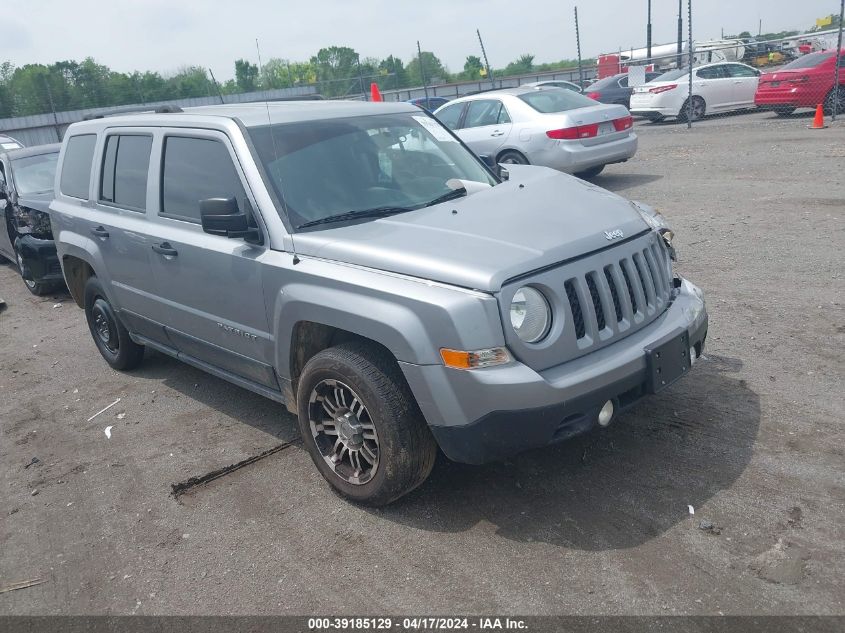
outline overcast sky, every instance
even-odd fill
[[[542,0],[137,0],[3,0],[0,61],[11,60],[15,65],[92,57],[118,71],[155,70],[166,74],[188,64],[210,67],[219,81],[233,77],[233,61],[241,57],[256,61],[255,39],[259,38],[263,60],[273,57],[306,60],[323,46],[342,45],[353,47],[364,57],[395,55],[407,62],[414,54],[418,38],[424,50],[434,51],[453,73],[462,69],[466,55],[480,53],[475,31],[480,28],[492,67],[502,67],[523,53],[535,54],[537,63],[576,57],[573,2]],[[718,38],[723,27],[726,33],[757,30],[760,18],[764,32],[808,28],[817,18],[839,11],[839,0],[693,0],[694,40]],[[588,57],[613,50],[645,45],[647,0],[581,0],[579,10],[583,56]],[[654,43],[668,43],[676,38],[678,0],[652,0]]]

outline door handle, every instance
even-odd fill
[[[90,229],[90,232],[97,237],[105,239],[109,237],[109,232],[105,230],[103,226],[101,225]]]
[[[505,135],[503,131],[499,131],[497,130],[490,134],[491,137],[497,137]]]
[[[164,242],[160,244],[156,244],[152,245],[152,250],[160,254],[165,256],[174,257],[178,255],[178,251],[171,246],[168,242]]]

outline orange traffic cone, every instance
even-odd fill
[[[374,102],[382,102],[383,100],[382,96],[379,90],[377,83],[373,82],[370,89],[371,91],[371,100]]]
[[[816,110],[815,116],[812,124],[808,129],[823,129],[828,128],[824,121],[824,110],[822,104],[818,104]]]

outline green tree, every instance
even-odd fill
[[[258,89],[257,81],[259,74],[258,66],[243,59],[239,59],[235,61],[235,80],[238,87],[242,92],[251,92]]]
[[[427,84],[442,83],[451,81],[451,77],[447,69],[437,57],[432,52],[424,51],[421,53],[422,61],[422,68],[425,74],[425,80]],[[420,57],[416,56],[407,66],[407,73],[410,84],[414,86],[420,86],[423,82],[423,78],[420,71]]]
[[[459,74],[459,79],[470,80],[478,80],[481,76],[481,72],[483,68],[483,64],[479,56],[470,55],[466,57],[463,69],[463,72]]]
[[[379,82],[381,87],[387,89],[399,89],[409,86],[407,71],[401,59],[395,57],[391,55],[379,63],[378,68],[381,73],[388,75],[383,82]]]
[[[524,74],[528,74],[534,70],[534,55],[527,54],[523,54],[516,60],[508,64],[502,72],[504,75],[508,76]]]
[[[358,75],[359,55],[355,50],[349,47],[333,46],[321,49],[310,60],[315,69],[317,81],[320,82],[320,92],[327,96],[343,96],[358,88]]]

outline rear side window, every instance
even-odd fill
[[[87,200],[89,196],[89,186],[96,139],[96,134],[84,134],[70,137],[67,141],[63,162],[60,183],[60,190],[64,195]]]
[[[727,67],[731,76],[734,77],[758,77],[759,73],[755,69],[742,65],[736,64],[732,64]]]
[[[696,76],[701,79],[719,79],[728,77],[724,66],[718,65],[720,66],[713,66],[701,69],[696,72]]]
[[[787,70],[798,69],[813,68],[831,59],[834,55],[834,51],[825,51],[808,54],[799,58],[782,67],[780,70]]]
[[[246,195],[228,150],[222,142],[216,140],[184,137],[167,137],[165,141],[162,172],[162,186],[161,215],[199,223],[200,219],[199,201],[210,198],[224,198],[235,197],[242,206]]]
[[[100,200],[117,206],[143,211],[146,207],[146,193],[152,141],[152,137],[144,135],[112,135],[107,138],[103,162],[103,169],[100,187]]]
[[[459,103],[444,108],[436,113],[436,118],[447,127],[453,130],[458,129],[461,114],[464,108],[465,103]]]

